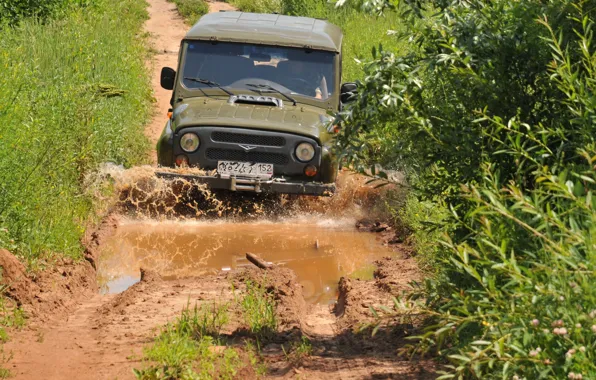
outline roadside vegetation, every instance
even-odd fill
[[[239,301],[241,306],[243,318],[251,333],[258,337],[265,337],[269,336],[276,331],[277,325],[277,320],[275,312],[275,302],[272,294],[269,293],[264,285],[249,280],[246,285],[246,292],[242,299]]]
[[[199,18],[209,12],[209,8],[208,3],[204,0],[168,0],[169,2],[173,2],[176,6],[179,13],[185,19],[188,24],[192,25],[197,22]]]
[[[332,3],[322,0],[229,0],[228,2],[242,11],[262,13],[271,13],[276,12],[282,14],[312,17],[325,19],[341,27],[344,33],[343,49],[344,53],[343,66],[343,80],[350,81],[363,78],[364,74],[361,62],[371,60],[371,47],[380,44],[395,51],[403,51],[410,48],[408,44],[393,37],[392,33],[405,30],[398,13],[389,11],[384,17],[380,18],[362,11],[355,7],[347,7],[338,8]]]
[[[164,327],[153,343],[144,350],[143,360],[148,364],[142,369],[134,369],[135,376],[142,380],[165,379],[209,379],[213,378],[226,379],[238,378],[240,372],[261,376],[267,371],[262,362],[259,351],[262,344],[276,332],[275,302],[265,286],[249,280],[242,295],[237,297],[232,304],[203,304],[183,309],[179,318],[174,322]],[[243,316],[239,328],[250,333],[240,341],[233,339],[231,335],[223,335],[223,331],[230,323],[236,310]],[[293,345],[287,354],[288,359],[297,360],[311,353],[310,343],[304,338],[301,343]],[[235,320],[234,327],[238,324]]]
[[[99,206],[93,199],[87,180],[105,162],[113,162],[127,167],[147,162],[149,147],[142,128],[148,117],[151,92],[144,64],[147,52],[141,29],[146,17],[146,4],[143,0],[106,1],[29,1],[0,1],[0,66],[4,72],[0,79],[0,247],[9,249],[30,265],[38,266],[58,254],[80,259],[82,250],[81,239],[88,224],[93,221]]]
[[[136,377],[143,380],[160,379],[209,379],[213,378],[232,379],[245,364],[241,356],[242,352],[233,348],[225,347],[221,350],[216,349],[224,344],[220,337],[221,329],[229,320],[228,305],[196,305],[191,309],[187,307],[182,312],[180,317],[173,323],[167,325],[158,336],[153,344],[144,350],[144,359],[152,364],[143,369],[134,371]],[[255,354],[251,351],[246,351],[249,356]]]
[[[364,169],[374,163],[406,172],[412,190],[400,218],[413,232],[420,257],[431,266],[427,280],[411,296],[412,307],[428,316],[426,327],[404,352],[410,355],[429,353],[439,355],[446,365],[442,378],[583,379],[596,377],[596,289],[592,284],[596,269],[596,254],[593,242],[595,216],[596,150],[594,139],[594,89],[596,50],[593,39],[594,4],[582,1],[556,1],[542,2],[501,0],[497,1],[393,3],[388,1],[358,2],[364,9],[375,13],[398,10],[408,33],[394,36],[418,47],[401,51],[385,46],[373,49],[374,58],[365,64],[359,95],[352,106],[339,116],[343,127],[337,144],[352,167]]]

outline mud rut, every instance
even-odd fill
[[[88,262],[82,267],[66,262],[45,279],[38,280],[39,286],[29,292],[35,312],[25,329],[11,334],[12,339],[4,347],[4,356],[11,358],[7,365],[16,379],[133,379],[132,369],[141,367],[142,348],[151,342],[160,327],[175,319],[188,302],[233,301],[231,284],[235,281],[240,284],[236,289],[242,290],[242,278],[262,276],[261,270],[255,268],[244,274],[232,273],[201,278],[189,278],[167,281],[152,273],[145,273],[142,280],[121,294],[100,295],[95,284],[88,278],[95,274]],[[407,256],[408,249],[397,245],[395,257],[384,259],[375,273],[376,279],[371,281],[342,279],[340,283],[340,298],[334,309],[324,305],[306,305],[292,271],[282,269],[269,275],[274,281],[279,297],[278,314],[283,324],[278,341],[263,347],[263,357],[269,370],[268,377],[312,379],[431,378],[432,366],[429,362],[409,362],[398,358],[396,350],[412,327],[408,321],[395,330],[383,331],[374,339],[354,333],[354,327],[371,319],[369,305],[388,304],[392,293],[405,289],[408,281],[418,277],[415,261]],[[170,94],[159,86],[159,72],[162,66],[176,67],[178,45],[188,27],[177,13],[174,5],[164,0],[148,0],[150,17],[145,28],[151,34],[156,55],[149,64],[156,100],[154,117],[145,131],[152,142],[156,142],[164,125]],[[313,344],[314,354],[297,368],[288,365],[279,344],[296,332],[307,335]],[[113,216],[104,221],[102,227],[88,238],[88,261],[93,263],[105,237],[117,227],[119,217]],[[228,3],[214,1],[210,3],[210,11],[233,9]],[[393,235],[388,234],[382,238],[387,242]]]

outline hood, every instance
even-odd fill
[[[302,135],[314,138],[322,143],[327,141],[332,137],[327,130],[327,124],[330,118],[324,109],[301,104],[294,106],[289,102],[285,102],[282,107],[254,104],[234,104],[228,103],[227,98],[213,98],[200,97],[186,99],[175,106],[172,119],[174,131],[189,126],[223,126],[284,132]]]

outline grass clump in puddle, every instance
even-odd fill
[[[134,369],[134,373],[137,379],[143,380],[170,379],[233,379],[244,366],[257,366],[256,356],[248,349],[248,364],[243,358],[242,352],[234,348],[228,347],[223,347],[220,338],[221,330],[229,320],[228,305],[205,304],[200,306],[195,305],[194,309],[185,308],[178,319],[164,328],[153,344],[144,351],[144,360],[152,362],[149,367],[142,369]]]
[[[275,311],[275,301],[272,294],[268,292],[264,285],[251,281],[246,281],[246,292],[244,296],[240,301],[240,305],[242,310],[244,319],[251,333],[257,336],[266,337],[276,331],[277,327],[277,321]]]

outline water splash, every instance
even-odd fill
[[[257,219],[278,221],[284,218],[297,218],[314,215],[353,220],[364,217],[375,217],[370,213],[378,213],[375,207],[386,192],[364,184],[368,179],[347,171],[341,171],[337,182],[338,190],[333,197],[323,197],[271,194],[260,194],[245,192],[231,192],[224,190],[211,190],[206,185],[183,179],[165,179],[156,176],[157,167],[143,166],[127,169],[115,165],[105,164],[88,186],[92,188],[108,182],[118,196],[114,202],[122,214],[139,219],[185,219],[236,220]],[[199,175],[212,174],[196,168],[183,168],[179,169],[159,168],[160,172],[166,171],[181,174],[192,174]]]

